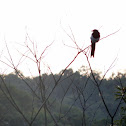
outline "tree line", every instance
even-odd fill
[[[109,126],[111,123],[111,119],[108,112],[107,112],[103,102],[102,102],[100,94],[91,74],[87,74],[85,68],[87,67],[82,67],[80,71],[73,72],[73,70],[71,69],[66,70],[63,75],[58,84],[54,90],[53,89],[56,84],[54,78],[57,79],[60,77],[62,71],[59,73],[54,75],[50,74],[49,75],[45,74],[42,75],[41,78],[39,76],[31,78],[29,77],[24,77],[20,70],[19,73],[11,73],[7,75],[1,75],[0,88],[0,126],[30,126],[28,125],[36,126],[41,126],[39,125],[45,126],[45,118],[47,121],[47,125],[50,126],[56,126],[54,125],[63,126],[99,126],[104,125]],[[113,123],[116,124],[125,125],[125,95],[126,73],[124,74],[118,73],[118,75],[114,77],[112,76],[108,79],[102,79],[102,83],[100,85],[100,90],[103,96],[105,103],[111,114],[114,114],[118,105],[119,107],[113,119]],[[40,78],[42,80],[44,91],[46,103],[41,97],[41,93],[39,82],[40,84]],[[101,82],[101,77],[99,72],[93,71],[94,76],[97,82]],[[122,99],[120,105],[119,102],[120,98]],[[45,110],[44,107],[44,101],[45,103]],[[40,107],[43,105],[43,108]],[[46,113],[45,111],[46,108]]]

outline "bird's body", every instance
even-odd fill
[[[94,56],[95,50],[95,46],[96,42],[98,42],[100,38],[100,34],[98,30],[94,29],[92,34],[91,37],[91,56],[95,57]]]

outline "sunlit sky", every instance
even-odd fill
[[[108,73],[109,76],[112,72],[123,71],[126,69],[126,62],[125,58],[126,50],[126,42],[125,38],[126,34],[126,19],[125,17],[126,13],[125,0],[2,0],[0,2],[0,44],[1,42],[0,51],[0,60],[5,62],[9,64],[9,56],[7,52],[5,41],[6,41],[8,47],[14,63],[17,64],[21,56],[27,49],[22,45],[25,45],[27,33],[34,44],[37,45],[38,55],[41,54],[46,46],[53,42],[53,43],[43,55],[42,64],[41,68],[42,72],[48,72],[47,66],[49,66],[53,73],[58,73],[63,69],[72,61],[74,57],[77,53],[77,50],[73,48],[75,45],[68,36],[65,31],[71,36],[72,36],[70,29],[71,28],[74,36],[79,47],[83,47],[83,49],[89,45],[90,43],[91,30],[95,29],[99,30],[101,34],[101,38],[106,36],[118,30],[120,30],[117,33],[103,39],[97,43],[96,47],[95,58],[89,58],[92,68],[102,72],[104,74],[116,57],[117,59],[114,64],[112,69]],[[35,63],[30,60],[24,57],[18,68],[20,70],[27,76],[33,75],[34,76],[38,75]],[[73,68],[74,71],[78,70],[82,65],[88,66],[86,58],[83,54],[80,54],[75,61],[71,64],[70,68]],[[13,71],[9,67],[2,63],[0,63],[0,73],[7,73]],[[26,41],[30,46],[31,44],[30,40]],[[70,47],[66,46],[63,43],[67,45],[72,46]]]

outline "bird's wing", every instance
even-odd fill
[[[91,42],[93,43],[98,42],[100,38],[94,38],[91,34]]]

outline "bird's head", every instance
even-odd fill
[[[95,29],[91,31],[94,32],[94,33],[99,31],[96,29]]]

